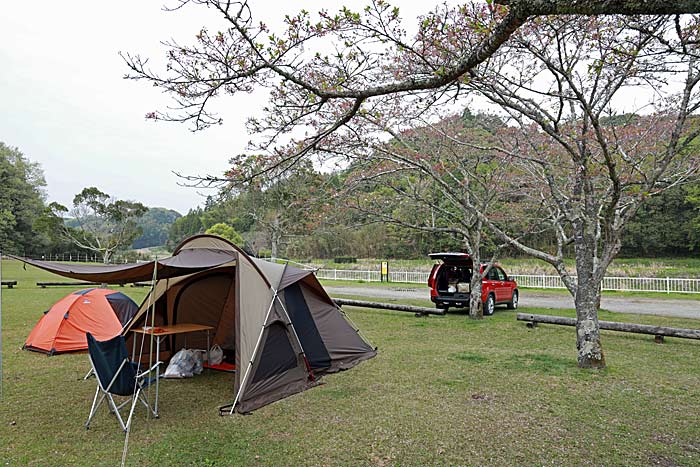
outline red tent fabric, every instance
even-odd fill
[[[42,317],[30,333],[23,348],[46,353],[50,355],[58,353],[85,350],[87,349],[86,332],[90,332],[97,340],[104,341],[119,335],[122,330],[122,324],[113,309],[107,297],[119,293],[108,289],[86,289],[68,295],[53,305]]]

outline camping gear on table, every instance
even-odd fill
[[[91,288],[74,292],[55,303],[42,317],[31,331],[22,349],[47,353],[49,355],[66,352],[87,350],[86,332],[90,332],[97,340],[107,340],[120,334],[123,328],[135,314],[138,309],[138,305],[123,293],[107,289]]]
[[[233,390],[235,397],[230,412],[246,413],[283,398],[316,386],[323,375],[349,369],[376,355],[376,351],[360,335],[325,291],[311,270],[305,270],[252,258],[235,245],[220,237],[203,234],[184,240],[175,250],[172,257],[147,263],[91,266],[56,263],[16,258],[41,268],[71,278],[101,282],[120,283],[142,281],[157,277],[155,285],[124,332],[128,347],[143,349],[141,355],[148,356],[154,349],[149,348],[151,340],[140,335],[136,340],[130,330],[145,326],[161,326],[190,323],[214,326],[213,344],[219,345],[225,352],[234,354]],[[205,348],[204,336],[173,335],[164,342],[164,351],[154,360],[165,360],[183,348]]]
[[[148,378],[148,374],[161,364],[160,361],[147,370],[139,373],[139,365],[130,362],[123,335],[119,335],[106,341],[98,341],[88,332],[86,336],[89,358],[97,380],[97,387],[88,419],[85,426],[88,430],[91,421],[102,402],[106,399],[111,411],[115,414],[121,427],[125,432],[129,432],[135,407],[140,400],[151,412],[153,416],[158,417],[142,391],[156,379]],[[130,412],[125,422],[120,410],[130,403]],[[118,406],[113,397],[114,395],[128,398]]]

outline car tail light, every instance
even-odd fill
[[[439,264],[434,264],[431,270],[428,280],[428,286],[434,289],[436,281],[436,277],[439,266]]]

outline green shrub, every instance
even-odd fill
[[[341,256],[334,258],[334,262],[338,264],[347,263],[357,263],[357,258],[353,256]]]

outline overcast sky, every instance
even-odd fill
[[[95,186],[118,198],[136,200],[148,205],[175,209],[182,213],[202,203],[204,199],[195,189],[178,186],[178,180],[173,171],[189,174],[222,174],[229,157],[243,151],[249,138],[243,123],[266,103],[264,93],[222,102],[224,125],[193,134],[185,124],[146,121],[144,113],[165,107],[169,99],[148,84],[122,79],[127,70],[118,52],[137,52],[164,64],[164,54],[160,41],[172,38],[189,43],[204,24],[214,30],[222,24],[218,17],[200,7],[168,13],[162,10],[163,0],[124,0],[117,2],[98,2],[82,0],[67,0],[59,2],[5,2],[0,17],[0,141],[20,149],[29,159],[40,163],[45,173],[49,200],[69,205],[74,195],[86,186]],[[291,2],[253,1],[251,3],[257,19],[272,25],[286,13],[294,13],[304,7],[315,13],[321,6],[332,10],[343,3],[358,10],[366,2],[348,1],[316,2],[307,0]],[[410,24],[422,8],[395,1]]]

